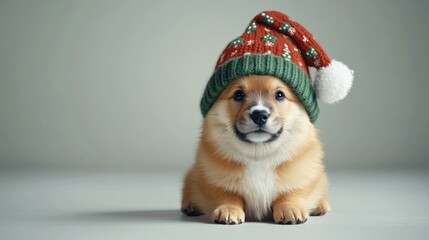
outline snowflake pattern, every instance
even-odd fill
[[[314,62],[314,66],[316,67],[320,67],[321,66],[321,62],[320,59],[316,59]]]
[[[246,43],[247,46],[253,45],[255,41],[253,40],[247,40]]]
[[[289,28],[287,32],[291,35],[293,36],[296,32],[296,29],[292,27],[290,28]]]
[[[232,52],[231,52],[230,56],[232,57],[232,56],[236,55],[238,51],[236,50]]]
[[[274,43],[269,41],[267,41],[266,43],[265,41],[265,46],[270,47],[274,46]]]
[[[265,13],[262,13],[263,21],[268,24],[270,24],[274,23],[274,18],[270,16]]]
[[[303,42],[308,42],[310,40],[305,36],[303,36]]]
[[[299,49],[296,47],[294,47],[294,51],[300,53],[301,53],[300,49]]]

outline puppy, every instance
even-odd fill
[[[182,210],[187,216],[209,215],[212,222],[224,224],[239,224],[245,221],[271,221],[282,224],[298,224],[305,223],[310,215],[317,216],[325,214],[330,208],[327,198],[328,192],[328,181],[322,160],[323,152],[317,130],[310,120],[303,105],[292,89],[276,77],[265,75],[248,75],[234,80],[223,90],[205,117],[195,163],[185,176],[183,189]]]

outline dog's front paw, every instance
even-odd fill
[[[243,223],[245,218],[245,214],[242,208],[235,206],[220,206],[214,210],[211,217],[211,221],[217,223],[230,225],[239,224]]]
[[[287,224],[291,225],[296,224],[301,224],[306,222],[309,216],[308,212],[304,208],[288,206],[287,205],[283,205],[274,209],[273,216],[275,222],[281,224]]]

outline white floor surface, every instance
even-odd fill
[[[31,239],[137,239],[141,240],[160,239],[310,239],[429,239],[429,170],[390,171],[360,170],[353,171],[335,170],[327,171],[331,181],[330,198],[333,211],[322,217],[310,217],[306,224],[291,226],[268,223],[247,222],[241,225],[229,226],[210,224],[205,217],[190,218],[182,215],[179,211],[181,182],[183,171],[69,171],[52,170],[48,171],[1,170],[0,175],[0,240]]]

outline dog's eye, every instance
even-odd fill
[[[277,91],[275,94],[275,99],[279,101],[280,101],[284,100],[285,96],[285,94],[281,91]]]
[[[244,100],[244,96],[245,96],[244,92],[241,90],[237,90],[236,92],[235,90],[233,97],[235,101],[240,101]]]

